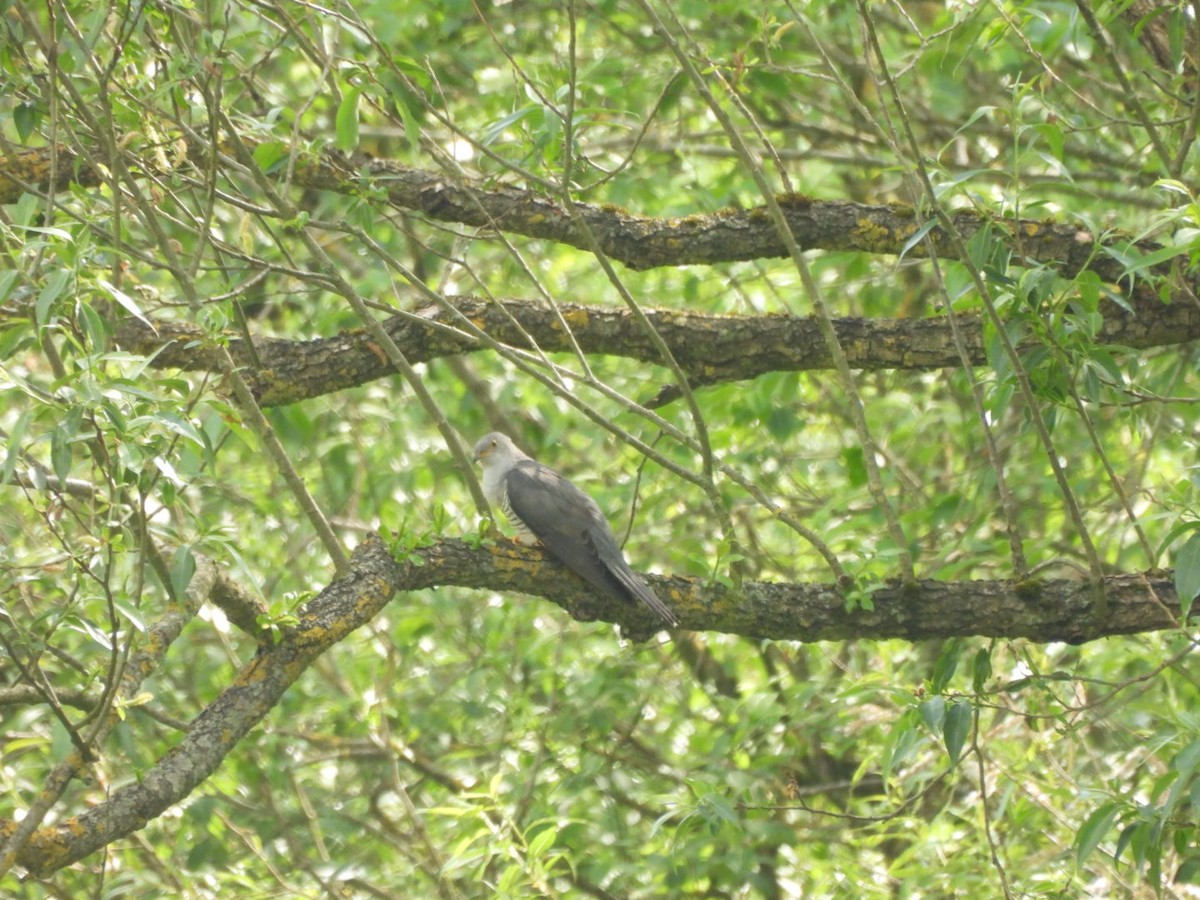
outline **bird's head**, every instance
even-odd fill
[[[475,445],[473,459],[487,468],[498,465],[508,469],[520,459],[526,458],[525,454],[519,450],[509,437],[500,432],[493,432],[480,439]]]

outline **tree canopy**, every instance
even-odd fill
[[[0,886],[5,896],[692,897],[1195,896],[1200,880],[1200,726],[1189,614],[1200,584],[1196,338],[1200,338],[1199,7],[1165,0],[984,3],[603,1],[133,3],[48,0],[5,7],[0,59]],[[668,634],[646,608],[600,597],[487,509],[469,447],[495,429],[587,491],[607,514],[628,559],[682,621]]]

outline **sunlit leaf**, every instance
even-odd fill
[[[345,91],[341,102],[338,107],[335,123],[336,142],[339,149],[345,153],[350,153],[358,146],[359,138],[359,124],[358,105],[362,92],[361,88],[354,86]]]

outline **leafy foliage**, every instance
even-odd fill
[[[42,148],[75,183],[54,191],[51,173],[27,172],[0,216],[0,815],[0,884],[9,896],[724,896],[1047,896],[1184,896],[1200,878],[1200,733],[1186,630],[1067,646],[1008,639],[791,645],[702,632],[630,646],[606,625],[577,623],[535,598],[447,587],[405,594],[318,661],[192,795],[136,833],[73,865],[21,878],[2,845],[29,815],[50,826],[141,780],[255,657],[258,641],[280,647],[339,562],[317,520],[347,548],[379,528],[402,563],[445,536],[492,546],[439,418],[467,440],[500,426],[598,499],[636,566],[735,589],[743,580],[836,582],[814,534],[848,573],[847,616],[869,615],[885,581],[997,579],[1144,571],[1171,563],[1185,618],[1199,589],[1195,348],[1189,345],[1130,350],[1105,339],[1107,317],[1143,288],[1171,303],[1191,303],[1200,236],[1195,187],[1195,23],[1181,6],[1162,4],[1133,25],[1128,4],[560,3],[104,4],[57,0],[8,9],[0,48],[0,163]],[[456,294],[762,316],[983,319],[987,367],[781,373],[695,390],[694,401],[643,408],[673,373],[617,357],[487,351],[421,363],[408,376],[263,411],[243,397],[226,349],[235,338],[310,340],[366,327],[357,300],[383,316]],[[762,206],[770,196],[906,206],[915,225],[887,254],[846,249],[701,267],[607,270],[585,249],[414,213],[365,172],[370,158],[483,186],[516,185],[537,197],[664,219]],[[212,562],[260,605],[254,637],[205,604],[168,648],[154,638]],[[1071,223],[1118,275],[1024,257],[1016,221]],[[210,362],[181,370],[115,341],[124,321],[191,330],[177,344]],[[322,189],[296,187],[296,173],[329,153],[350,161],[356,175]],[[952,211],[977,211],[985,223],[955,252],[934,242]],[[95,754],[43,810],[34,802],[81,747]]]

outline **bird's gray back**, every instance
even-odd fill
[[[607,593],[622,596],[622,592],[600,557],[619,552],[615,539],[605,518],[591,497],[553,470],[533,460],[527,459],[519,462],[508,473],[506,483],[508,504],[517,521],[533,532],[551,554],[583,577],[595,587]]]
[[[539,525],[546,528],[559,527],[573,530],[596,525],[608,529],[607,523],[598,507],[592,498],[554,470],[531,459],[518,461],[507,473],[506,487],[510,503],[517,514],[537,531]]]

